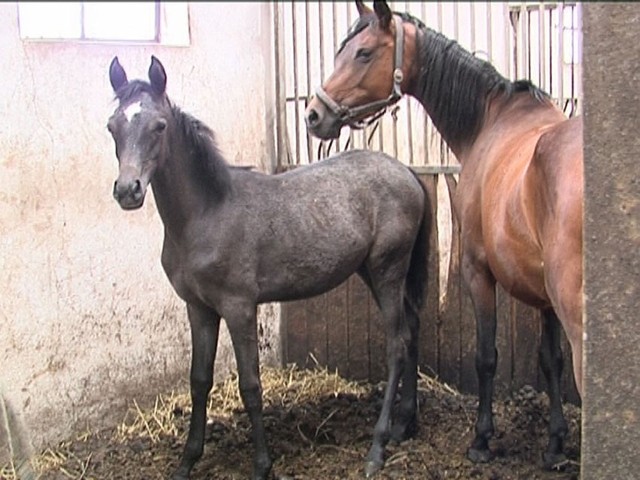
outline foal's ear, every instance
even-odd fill
[[[379,1],[375,0],[374,3],[374,10],[379,20],[381,28],[385,30],[388,29],[392,19],[392,12],[390,8],[384,0]]]
[[[110,82],[114,91],[117,92],[120,88],[128,83],[126,72],[120,64],[117,55],[112,60],[109,70],[109,74]]]
[[[357,0],[355,1],[356,5],[359,15],[362,16],[373,12],[370,8],[365,5],[363,1]]]
[[[167,79],[166,73],[162,64],[156,57],[152,55],[151,58],[151,64],[149,68],[148,74],[150,81],[150,83],[155,93],[161,95],[165,93],[165,90]]]

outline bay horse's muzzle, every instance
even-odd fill
[[[318,97],[313,97],[305,113],[305,120],[307,128],[311,134],[323,140],[338,138],[341,130],[344,124],[343,120],[325,107],[321,102],[316,99]]]
[[[124,210],[137,209],[143,205],[145,194],[145,188],[143,188],[142,182],[138,179],[124,180],[120,178],[114,182],[113,193],[113,197]]]

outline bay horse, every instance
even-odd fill
[[[161,62],[153,55],[148,72],[149,81],[129,80],[117,57],[110,63],[109,76],[118,104],[107,125],[114,141],[120,171],[113,188],[113,197],[125,211],[142,207],[147,188],[150,184],[165,231],[161,262],[172,287],[186,303],[192,338],[192,359],[190,376],[192,411],[188,436],[179,467],[172,477],[176,480],[186,479],[203,452],[207,398],[211,388],[220,321],[224,317],[231,337],[237,363],[240,395],[250,418],[254,451],[253,479],[267,479],[272,465],[263,423],[256,320],[258,303],[297,300],[323,293],[343,282],[353,273],[358,273],[370,289],[383,315],[387,337],[388,382],[365,468],[370,475],[383,465],[385,446],[391,436],[401,440],[415,433],[416,416],[418,312],[423,299],[431,222],[430,200],[421,182],[411,170],[383,152],[349,151],[285,173],[272,175],[229,165],[220,153],[211,130],[204,123],[175,107],[166,94],[167,75]],[[391,426],[393,405],[399,388],[401,398]]]
[[[385,1],[375,1],[373,10],[356,1],[359,16],[335,56],[335,68],[310,101],[304,115],[309,133],[322,139],[337,138],[343,125],[360,127],[368,116],[377,115],[405,94],[417,98],[462,166],[453,204],[461,229],[462,275],[473,304],[476,321],[476,368],[479,386],[479,403],[474,437],[466,455],[475,463],[491,460],[489,441],[494,431],[492,407],[493,385],[496,368],[496,282],[517,299],[541,310],[543,324],[539,360],[547,382],[550,401],[549,442],[542,459],[547,469],[566,462],[562,444],[568,428],[562,411],[560,379],[563,366],[559,321],[571,345],[575,383],[582,396],[583,286],[582,248],[583,188],[582,118],[567,119],[544,91],[525,80],[509,81],[488,62],[475,57],[454,41],[429,28],[408,13],[393,13]]]

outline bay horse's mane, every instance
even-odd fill
[[[193,165],[196,170],[196,177],[206,182],[206,186],[218,195],[218,200],[223,198],[233,189],[229,172],[230,166],[223,157],[218,148],[214,133],[206,124],[182,110],[171,102],[165,94],[160,95],[155,91],[150,83],[140,80],[132,80],[120,88],[116,93],[115,98],[122,104],[126,105],[144,93],[151,95],[154,100],[161,101],[165,98],[170,108],[177,130],[183,137],[185,141],[192,149],[191,153],[194,157]]]
[[[534,101],[541,104],[548,101],[549,95],[528,80],[511,81],[500,74],[491,63],[475,56],[461,46],[455,41],[428,27],[420,20],[405,12],[401,13],[395,12],[403,21],[412,23],[418,31],[416,60],[419,66],[416,94],[423,104],[429,106],[429,114],[443,136],[449,142],[455,145],[473,142],[481,128],[488,101],[501,94],[507,100],[520,92],[528,92]]]

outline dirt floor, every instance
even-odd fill
[[[417,438],[399,445],[389,445],[386,467],[376,478],[381,480],[422,479],[482,479],[493,480],[526,479],[563,480],[578,479],[580,409],[572,405],[564,406],[569,428],[566,450],[570,460],[562,471],[544,471],[541,467],[541,457],[547,437],[548,403],[546,396],[526,387],[510,398],[497,399],[494,404],[496,435],[491,445],[497,456],[491,464],[475,465],[465,458],[465,451],[472,437],[476,405],[476,397],[462,395],[430,378],[422,375],[419,392],[420,428]],[[292,367],[280,370],[265,369],[263,373],[265,423],[274,461],[273,476],[278,480],[363,479],[363,464],[382,399],[383,385],[372,385],[349,382],[325,371],[300,371]],[[183,446],[188,425],[190,402],[187,393],[159,395],[151,409],[141,409],[135,401],[123,423],[115,429],[98,433],[88,433],[43,452],[31,462],[41,478],[54,480],[83,479],[167,479],[177,465]],[[204,455],[193,471],[192,479],[250,479],[252,450],[249,438],[249,421],[239,404],[236,378],[214,387],[211,397],[207,438]],[[5,467],[0,474],[0,478],[11,480],[10,467]]]

